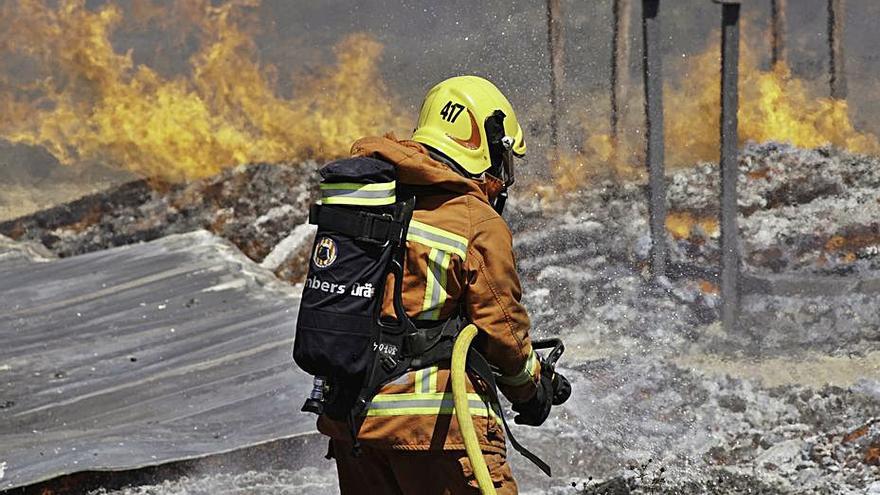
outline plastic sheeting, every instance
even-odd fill
[[[130,469],[213,454],[314,431],[314,417],[298,412],[311,379],[296,369],[290,357],[298,299],[295,291],[239,253],[236,248],[204,231],[163,238],[157,241],[56,260],[18,253],[0,264],[0,467],[0,489],[22,486],[77,471]]]

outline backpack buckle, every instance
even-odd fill
[[[360,212],[361,217],[363,222],[360,236],[356,237],[356,241],[362,241],[371,243],[386,247],[391,243],[390,235],[391,227],[394,217],[388,213],[378,214],[364,212]],[[385,224],[384,232],[376,232],[382,224]]]

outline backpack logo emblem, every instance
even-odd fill
[[[337,247],[335,242],[329,237],[323,237],[316,245],[313,257],[313,261],[316,266],[320,268],[326,268],[333,264],[337,258]]]

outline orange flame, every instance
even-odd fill
[[[135,64],[131,53],[116,53],[110,37],[123,21],[122,9],[110,3],[95,11],[86,7],[84,0],[61,2],[56,9],[42,0],[23,0],[3,5],[0,14],[9,30],[0,42],[0,53],[26,59],[42,69],[36,81],[25,86],[12,81],[6,71],[0,72],[0,109],[5,117],[0,124],[0,138],[44,146],[64,164],[99,161],[148,175],[174,180],[207,176],[229,166],[250,162],[276,162],[318,157],[327,158],[345,154],[353,138],[405,127],[401,119],[390,112],[396,106],[377,69],[383,46],[366,34],[350,34],[334,47],[335,62],[295,82],[293,96],[279,95],[275,66],[259,64],[254,39],[239,25],[241,9],[258,6],[258,1],[227,2],[215,7],[209,0],[179,0],[172,8],[192,22],[202,41],[200,48],[190,59],[191,70],[186,75],[164,76],[145,64]],[[155,5],[139,0],[134,10],[147,17],[161,17]]]
[[[696,227],[700,227],[704,233],[712,237],[717,236],[719,232],[719,226],[718,219],[714,217],[697,216],[689,212],[681,211],[683,212],[675,211],[668,214],[666,220],[666,228],[675,239],[685,239],[690,238]]]
[[[769,70],[760,69],[755,47],[744,42],[740,59],[739,132],[740,142],[780,141],[801,147],[810,148],[828,144],[857,153],[880,154],[880,140],[872,134],[857,130],[849,118],[847,101],[818,96],[821,91],[793,75],[786,65],[780,64]],[[707,161],[718,161],[719,151],[720,75],[720,44],[716,34],[704,52],[689,59],[674,71],[682,76],[664,88],[666,162],[668,167],[679,167]],[[581,153],[549,157],[557,188],[563,191],[575,191],[593,180],[607,178],[644,179],[644,142],[640,130],[644,127],[641,101],[630,97],[623,133],[616,143],[597,111],[582,118],[585,136]],[[761,37],[751,36],[745,39],[756,40]]]
[[[798,147],[811,148],[828,144],[857,153],[880,153],[880,142],[873,134],[857,131],[849,118],[847,101],[818,95],[807,82],[793,76],[789,67],[782,62],[769,70],[759,70],[755,48],[743,43],[740,64],[739,98],[740,102],[738,113],[740,142],[752,141],[757,142],[775,141],[786,142]],[[717,159],[719,151],[720,73],[719,46],[717,41],[712,43],[707,51],[691,60],[679,85],[665,88],[665,103],[669,111],[666,116],[667,148],[671,165],[676,166]]]

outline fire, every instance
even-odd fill
[[[745,36],[741,47],[740,76],[739,136],[741,143],[774,141],[787,142],[800,147],[810,148],[828,144],[857,153],[880,154],[880,141],[875,135],[857,130],[848,115],[848,102],[820,95],[824,87],[817,88],[792,74],[790,68],[783,63],[766,70],[760,68],[759,47],[748,44],[761,36]],[[667,72],[681,74],[680,78],[666,85],[664,91],[666,165],[673,168],[719,159],[720,77],[720,44],[716,34],[703,53],[688,59]],[[630,98],[628,106],[631,110],[623,116],[623,133],[616,142],[611,136],[604,118],[600,118],[604,109],[583,115],[584,141],[581,153],[550,158],[557,183],[563,191],[573,191],[596,179],[609,178],[644,179],[644,140],[640,130],[644,128],[641,95]],[[590,101],[600,101],[608,96],[602,95]],[[631,96],[640,91],[629,91]]]
[[[717,236],[719,232],[719,228],[718,219],[714,217],[705,217],[697,216],[689,212],[669,212],[666,218],[666,228],[675,239],[687,239],[691,237],[694,230],[697,227],[701,228],[703,232],[711,237]]]
[[[786,64],[780,63],[767,70],[760,69],[756,48],[744,42],[740,62],[740,102],[738,114],[740,142],[752,141],[757,142],[776,141],[787,142],[799,147],[810,148],[829,144],[857,153],[880,153],[880,142],[875,135],[858,131],[849,118],[847,101],[821,96],[804,80],[794,77]],[[683,78],[678,85],[667,87],[664,94],[667,113],[665,120],[667,136],[666,147],[670,165],[677,166],[718,159],[720,105],[719,82],[720,66],[718,42],[713,42],[706,51],[686,64]]]
[[[97,9],[87,8],[85,0],[58,2],[24,0],[4,4],[0,11],[6,33],[0,40],[0,52],[5,60],[24,60],[38,68],[38,76],[24,84],[13,79],[9,63],[0,72],[0,109],[5,117],[0,124],[0,138],[43,146],[64,164],[101,162],[129,169],[137,173],[172,180],[195,178],[213,174],[222,168],[248,162],[276,162],[317,157],[328,158],[345,154],[352,140],[360,136],[404,128],[402,119],[392,114],[394,102],[377,69],[383,46],[366,34],[350,34],[334,47],[335,62],[295,81],[292,95],[280,95],[277,67],[258,62],[256,43],[244,27],[244,10],[258,6],[259,2],[227,2],[216,6],[209,0],[177,0],[170,8],[201,41],[184,74],[165,75],[143,63],[135,63],[132,53],[117,53],[111,41],[114,32],[127,21],[120,6],[108,3]],[[135,2],[136,22],[146,23],[170,14],[150,1]]]
[[[168,0],[135,0],[128,11],[111,2],[88,8],[86,0],[21,0],[0,5],[0,138],[42,146],[65,164],[101,162],[169,180],[207,176],[223,167],[249,162],[328,158],[345,154],[351,141],[362,135],[406,129],[406,122],[392,111],[399,106],[377,70],[383,46],[366,34],[350,34],[334,47],[335,60],[314,71],[295,78],[291,90],[282,89],[283,69],[260,60],[248,13],[259,7],[259,0]],[[798,146],[813,147],[829,143],[855,152],[880,153],[877,137],[856,130],[847,114],[847,102],[823,97],[783,65],[762,71],[756,48],[744,43],[741,64],[740,140],[784,140]],[[717,35],[702,54],[690,58],[675,71],[683,76],[665,88],[667,163],[673,167],[718,159],[719,64]],[[598,176],[638,181],[644,178],[640,91],[632,91],[621,137],[615,140],[595,114],[583,117],[585,135],[580,151],[549,158],[557,191],[574,191]],[[113,48],[113,36],[132,26],[159,26],[168,37],[197,40],[197,48],[182,71],[161,70]]]

